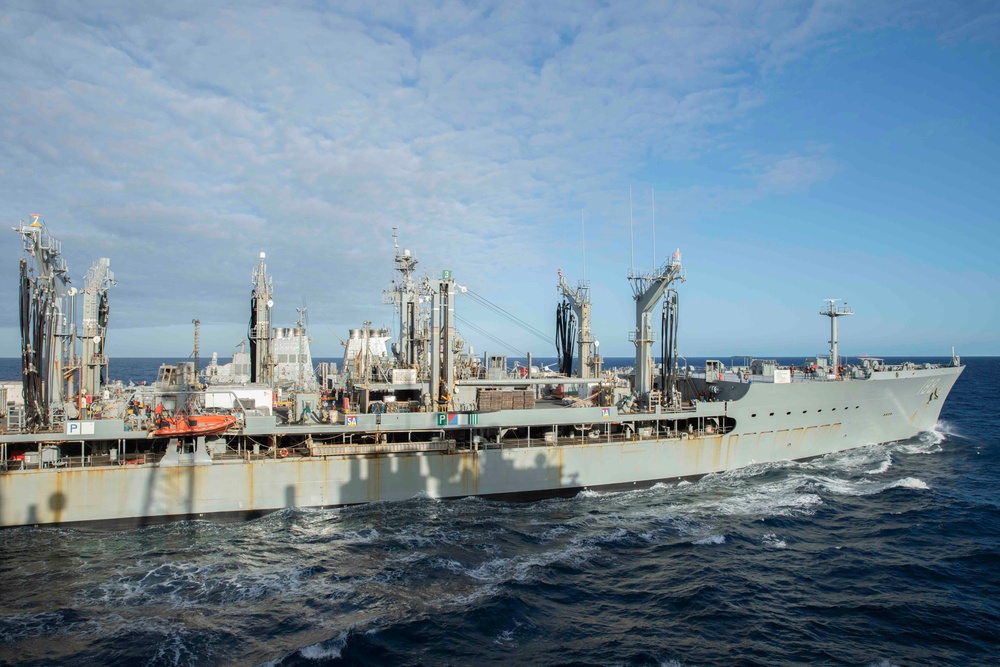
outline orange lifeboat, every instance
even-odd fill
[[[158,428],[151,432],[153,436],[174,438],[200,436],[214,434],[223,432],[236,423],[236,418],[231,415],[179,415],[174,417],[160,419],[158,423]]]

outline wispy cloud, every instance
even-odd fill
[[[780,155],[752,155],[745,167],[763,192],[791,193],[805,190],[832,177],[840,168],[836,161],[826,155],[819,149],[813,149],[813,153],[805,154],[788,153]]]
[[[71,265],[80,275],[96,255],[113,255],[121,285],[133,283],[136,294],[203,295],[205,301],[187,304],[224,323],[244,320],[247,273],[260,250],[267,250],[272,271],[306,287],[315,317],[353,325],[365,318],[367,305],[344,295],[348,284],[376,295],[388,280],[390,228],[402,226],[404,243],[420,247],[423,267],[448,267],[485,284],[508,285],[538,280],[533,271],[549,271],[582,207],[588,209],[598,242],[608,243],[626,224],[625,185],[655,162],[694,161],[722,150],[748,156],[729,170],[738,183],[704,189],[738,201],[805,189],[837,173],[835,149],[816,151],[807,140],[771,156],[734,138],[747,118],[768,104],[768,73],[852,32],[923,20],[918,11],[891,3],[763,2],[750,5],[696,2],[606,3],[357,3],[179,2],[164,4],[12,2],[0,9],[0,77],[6,90],[0,105],[0,166],[8,221],[42,208],[58,237],[72,238]],[[117,309],[118,327],[174,323],[178,313],[137,297]],[[987,15],[954,27],[948,39],[974,38],[992,25]],[[0,301],[0,326],[13,327],[13,301],[8,290]],[[16,259],[8,250],[0,263],[10,267]],[[204,289],[205,281],[217,281],[216,294]]]

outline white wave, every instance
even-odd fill
[[[700,515],[706,511],[716,514],[734,517],[751,517],[759,519],[781,516],[811,515],[822,502],[821,497],[814,493],[800,491],[798,479],[790,478],[778,482],[731,489],[732,493],[725,497],[708,499],[697,504],[696,508]]]
[[[745,466],[720,473],[711,473],[700,480],[698,484],[706,480],[718,479],[727,481],[746,480],[760,477],[770,472],[778,470],[793,469],[799,467],[804,464],[799,462],[784,460],[774,461],[756,462]]]
[[[494,644],[505,646],[509,646],[515,643],[515,633],[523,624],[515,619],[513,622],[513,627],[501,631],[498,635],[494,637]]]
[[[564,531],[577,535],[571,540],[576,544],[599,548],[609,545],[626,544],[646,544],[673,540],[677,535],[688,536],[704,535],[707,529],[701,524],[673,514],[664,514],[663,508],[644,505],[627,512],[588,517],[585,521],[579,522]]]
[[[954,438],[967,439],[970,437],[961,431],[957,430],[956,425],[942,420],[937,422],[931,430],[930,434],[936,434],[941,436],[942,441],[949,438]]]
[[[457,574],[466,574],[467,570],[465,565],[457,560],[451,559],[438,558],[434,560],[438,563],[437,564]]]
[[[414,549],[421,548],[429,548],[437,545],[444,541],[436,534],[421,534],[414,532],[406,532],[397,536],[398,540],[407,546]]]
[[[810,481],[828,492],[836,495],[851,496],[867,496],[874,495],[893,488],[905,488],[917,490],[925,490],[929,488],[927,484],[918,478],[908,477],[890,482],[874,482],[866,480],[852,481],[838,478],[816,477]]]
[[[908,477],[896,481],[888,486],[887,488],[906,488],[918,490],[928,490],[930,487],[923,481],[917,478]]]
[[[726,540],[724,535],[710,535],[709,536],[693,541],[692,544],[697,545],[719,545],[724,544]]]
[[[841,478],[829,477],[816,477],[809,479],[812,483],[824,490],[835,495],[851,496],[868,495],[863,493],[866,488],[872,488],[871,483],[859,482],[855,482]]]
[[[447,568],[486,583],[499,584],[511,581],[524,581],[535,569],[545,567],[558,562],[563,562],[578,565],[589,559],[596,549],[589,544],[572,543],[566,548],[548,551],[533,555],[495,558],[473,567],[468,567],[454,560],[444,561]]]
[[[761,539],[763,545],[773,548],[780,549],[788,548],[786,542],[773,533],[764,534]]]
[[[506,645],[513,644],[514,640],[514,629],[507,629],[509,630],[504,630],[498,635],[494,639],[494,643],[500,645]]]
[[[309,660],[322,660],[339,659],[347,642],[347,633],[345,632],[337,637],[319,642],[299,649],[298,654]]]
[[[205,657],[197,655],[197,651],[193,650],[188,644],[189,639],[187,639],[188,631],[174,622],[166,632],[162,641],[157,644],[155,657],[150,662],[154,664],[161,664],[178,665],[193,664]]]
[[[631,522],[622,520],[620,516],[611,517],[612,522],[615,527],[610,533],[601,533],[589,536],[586,541],[591,544],[596,544],[617,543],[626,540],[629,534],[629,530],[625,527]]]
[[[77,595],[77,602],[83,606],[135,607],[166,604],[174,608],[188,608],[205,604],[229,604],[255,601],[275,595],[285,595],[300,589],[311,573],[311,564],[279,562],[259,564],[247,564],[236,559],[204,564],[180,561],[152,564],[141,562],[91,589],[83,591]]]
[[[538,539],[544,542],[551,541],[559,537],[561,537],[570,533],[570,529],[566,525],[560,524],[548,529],[538,535]]]
[[[59,633],[65,626],[62,615],[56,612],[48,611],[36,614],[17,614],[4,617],[0,626],[0,640],[5,645],[12,645],[16,642],[28,638],[34,638]]]
[[[947,436],[943,433],[936,430],[922,433],[915,438],[900,444],[899,449],[904,452],[910,454],[935,454],[944,451],[941,445],[945,440]]]
[[[891,453],[887,452],[886,457],[876,468],[865,471],[865,474],[873,475],[886,473],[893,463]]]
[[[343,541],[362,544],[374,542],[382,537],[376,528],[365,528],[358,531],[346,531],[342,533]]]
[[[881,474],[887,471],[893,463],[891,456],[890,446],[882,444],[870,444],[864,446],[831,453],[803,464],[803,470],[845,473],[850,475],[857,474]]]
[[[106,638],[113,643],[133,642],[137,636],[144,635],[142,640],[149,651],[146,655],[148,663],[177,665],[198,663],[207,657],[204,652],[199,656],[198,651],[192,638],[193,632],[175,620],[152,615],[126,618],[117,614],[105,614],[98,618],[65,623],[59,614],[47,613],[40,615],[7,617],[6,624],[24,619],[26,628],[12,636],[6,633],[0,634],[0,640],[6,646],[13,646],[15,642],[34,637],[44,637],[45,658],[73,664],[78,643],[60,641],[60,637],[81,637],[85,636]],[[21,660],[27,660],[28,656],[21,654]]]
[[[938,428],[940,423],[941,422],[937,422],[932,430],[923,432],[917,436],[919,439],[924,440],[938,444],[944,441],[946,434]]]
[[[690,538],[697,538],[711,533],[716,527],[704,523],[681,517],[661,517],[658,522],[662,525],[660,532],[665,534],[671,542],[673,537]]]
[[[473,607],[483,600],[496,596],[501,589],[497,586],[491,584],[478,587],[467,593],[459,594],[449,594],[437,599],[427,601],[428,605],[434,607],[456,607],[460,609],[465,609]]]
[[[419,551],[412,551],[403,554],[392,559],[392,562],[400,564],[407,564],[405,565],[416,563],[421,561],[428,556],[426,553]]]

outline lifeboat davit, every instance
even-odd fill
[[[152,431],[152,436],[177,438],[209,435],[223,432],[236,423],[236,418],[231,415],[180,415],[173,417],[161,419],[156,430]]]

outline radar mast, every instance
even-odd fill
[[[838,298],[823,299],[827,302],[827,307],[819,313],[830,318],[831,325],[830,350],[830,364],[833,372],[840,378],[838,348],[838,324],[837,319],[842,316],[854,315],[853,311],[845,302],[843,306],[836,306],[836,302],[842,300]]]
[[[400,249],[398,242],[398,228],[393,227],[393,240],[395,251],[395,270],[402,276],[399,282],[394,281],[392,289],[383,291],[383,303],[393,304],[399,319],[398,339],[393,351],[399,363],[405,367],[412,367],[418,363],[417,355],[418,337],[417,332],[418,298],[417,287],[412,277],[418,263],[408,249]]]

